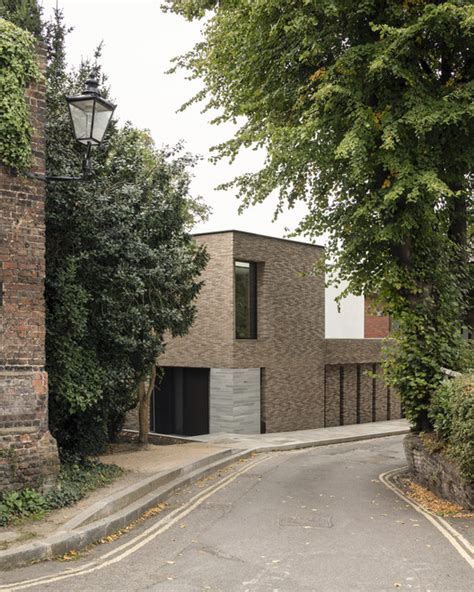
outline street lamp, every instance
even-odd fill
[[[99,83],[93,71],[88,79],[82,95],[76,95],[65,97],[68,105],[75,138],[80,143],[87,147],[86,153],[83,164],[83,176],[86,177],[90,174],[90,155],[92,146],[98,146],[101,142],[107,129],[113,113],[115,109],[115,105],[101,97],[98,91]]]
[[[45,181],[78,181],[87,180],[91,172],[91,150],[93,146],[98,146],[102,141],[116,106],[101,97],[98,91],[99,84],[95,73],[93,71],[86,82],[83,94],[66,97],[75,139],[80,143],[86,146],[86,151],[83,161],[81,176],[71,176],[41,175],[34,173],[26,173],[27,177]]]

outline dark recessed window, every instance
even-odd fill
[[[257,302],[256,269],[256,263],[235,261],[235,313],[236,339],[256,339],[257,335]]]

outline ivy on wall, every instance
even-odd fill
[[[12,23],[0,18],[0,161],[7,165],[21,170],[29,165],[31,157],[31,139],[32,129],[25,91],[29,84],[41,80],[41,74],[36,60],[35,49],[35,39],[32,34],[16,26]]]
[[[42,31],[42,9],[38,4],[37,0],[0,0],[0,17],[35,35],[38,39],[41,35]]]

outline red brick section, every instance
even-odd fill
[[[365,297],[364,326],[364,338],[384,338],[388,336],[390,331],[390,320],[388,315],[381,315],[377,313],[377,309],[373,301],[370,297]]]
[[[59,468],[56,443],[48,431],[47,375],[44,370],[45,358],[45,307],[44,303],[45,243],[44,211],[45,191],[44,182],[26,179],[13,175],[9,169],[0,164],[0,271],[1,293],[0,316],[0,491],[28,486],[51,487]],[[36,85],[26,91],[34,132],[32,140],[33,159],[32,170],[44,174],[45,152],[44,134],[45,114],[45,85]],[[43,47],[38,47],[38,57],[44,72],[45,54]]]

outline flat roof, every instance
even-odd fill
[[[194,236],[206,236],[210,235],[230,233],[241,234],[262,238],[279,241],[294,243],[305,246],[309,246],[314,247],[321,249],[326,248],[322,245],[318,245],[313,243],[290,239],[274,237],[268,235],[264,235],[256,233],[238,230],[232,229],[228,229],[230,230],[225,230],[206,232],[190,233]]]

